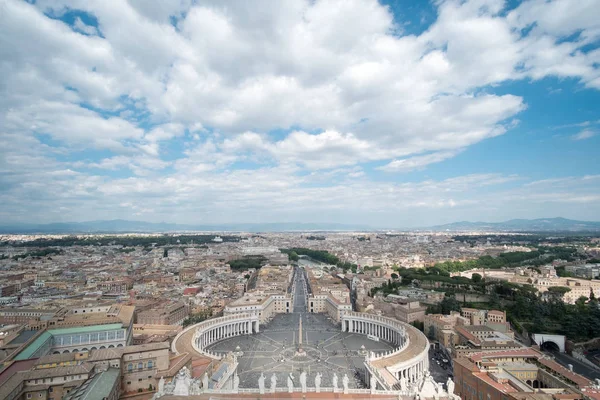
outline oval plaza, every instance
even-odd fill
[[[428,357],[429,343],[426,337],[414,327],[391,318],[352,311],[348,291],[331,280],[335,278],[310,268],[288,267],[265,267],[256,272],[256,285],[248,290],[243,297],[229,304],[225,309],[224,316],[205,321],[190,327],[180,333],[173,343],[174,352],[191,352],[211,359],[213,366],[198,386],[203,390],[242,393],[300,392],[379,393],[391,393],[413,397],[426,390],[435,392],[437,397],[447,396],[440,386],[434,383],[428,372]]]

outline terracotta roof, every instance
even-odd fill
[[[485,372],[481,372],[473,374],[478,377],[483,381],[503,393],[517,392],[519,391],[507,382],[503,383],[499,382],[493,379]]]
[[[556,361],[545,358],[539,358],[538,361],[541,364],[551,369],[561,375],[567,378],[578,385],[580,387],[588,386],[592,384],[592,382],[580,375],[573,372],[559,364]]]
[[[474,353],[469,355],[469,359],[475,362],[478,362],[488,358],[505,357],[517,357],[538,358],[542,356],[542,354],[535,350],[530,348],[523,349],[516,349],[497,351],[492,351],[480,352]]]
[[[482,342],[475,336],[470,332],[460,326],[455,326],[455,331],[460,335],[464,337],[468,340],[478,345]]]

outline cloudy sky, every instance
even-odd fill
[[[194,223],[265,222],[327,222],[358,223],[381,227],[412,227],[463,220],[498,221],[511,218],[563,217],[600,221],[600,0],[516,1],[484,0],[389,0],[192,1],[188,0],[0,0],[0,220],[6,222],[44,222],[116,219]]]

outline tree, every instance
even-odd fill
[[[585,306],[585,304],[588,300],[588,298],[584,296],[580,296],[576,301],[576,305],[581,311]]]
[[[555,287],[549,287],[548,289],[548,293],[554,296],[561,298],[563,297],[565,293],[567,293],[571,291],[571,289],[567,287],[557,286]]]
[[[460,303],[453,294],[449,296],[447,294],[446,296],[440,303],[441,309],[441,313],[445,315],[450,314],[451,311],[460,311]]]
[[[434,325],[430,325],[428,330],[427,334],[430,339],[435,339],[435,329]]]
[[[394,280],[399,278],[399,275],[396,273],[392,273],[391,276],[392,280],[393,278]]]
[[[477,273],[473,273],[471,277],[472,282],[475,283],[480,283],[482,280],[482,275],[481,275]]]
[[[500,305],[500,298],[496,292],[495,291],[491,291],[493,292],[489,295],[489,299],[488,301],[490,305],[490,308],[495,309],[499,307]]]

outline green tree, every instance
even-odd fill
[[[549,287],[548,289],[548,293],[555,297],[562,298],[563,298],[565,293],[567,293],[571,291],[571,289],[567,287],[557,286],[555,287]]]
[[[454,295],[446,295],[442,301],[440,302],[441,312],[441,313],[445,315],[450,314],[451,311],[460,311],[460,303],[456,298]]]
[[[480,283],[482,280],[482,275],[481,275],[477,273],[473,273],[471,277],[471,279],[473,282],[474,283]]]

